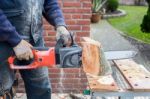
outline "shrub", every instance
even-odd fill
[[[119,5],[119,4],[118,0],[108,0],[107,3],[107,12],[112,12],[116,11]]]
[[[103,7],[107,1],[108,0],[92,0],[92,12],[96,13],[100,11],[100,9],[101,11]]]
[[[150,1],[148,0],[147,0],[148,4],[148,8],[149,7],[146,15],[144,16],[143,21],[141,25],[141,31],[143,32],[150,33]]]

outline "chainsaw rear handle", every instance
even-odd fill
[[[11,69],[33,69],[37,67],[37,63],[35,62],[33,62],[29,65],[20,65],[22,66],[15,65],[15,60],[18,58],[16,56],[12,56],[8,58],[8,62],[10,66]],[[34,57],[35,60],[37,56],[36,57],[36,53],[35,50],[32,50]]]
[[[50,48],[49,50],[46,50],[46,48],[40,48],[44,50],[45,51],[32,50],[34,57],[33,61],[29,64],[27,65],[20,65],[22,66],[18,65],[14,65],[16,64],[14,63],[16,58],[16,56],[12,56],[8,58],[8,62],[10,66],[11,69],[34,69],[39,67],[46,66],[52,67],[56,64],[55,59],[55,52],[54,48]]]

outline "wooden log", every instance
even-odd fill
[[[83,70],[87,73],[94,75],[99,75],[102,70],[101,69],[100,64],[101,66],[100,62],[101,58],[100,55],[101,57],[100,52],[100,47],[101,47],[100,43],[89,38],[85,37],[81,39],[83,40],[82,41],[81,43],[83,51],[82,54],[82,62]]]
[[[131,59],[127,59],[125,60],[115,60],[114,63],[115,63],[117,67],[120,71],[124,77],[131,87],[131,90],[136,91],[150,91],[150,72],[147,70],[146,69],[144,66],[138,64]]]

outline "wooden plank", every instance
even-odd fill
[[[91,91],[95,92],[93,91],[102,91],[100,92],[109,91],[118,91],[119,90],[117,85],[115,81],[111,75],[103,76],[96,76],[89,74],[87,74],[87,78],[88,80],[89,86],[91,90]]]
[[[131,87],[132,90],[137,91],[150,91],[150,72],[147,70],[146,69],[144,66],[138,64],[131,59],[128,59],[124,60],[115,60],[114,63],[115,63],[117,67],[120,71]]]
[[[82,46],[82,51],[83,49],[82,54],[82,64],[84,72],[89,73],[93,75],[99,75],[101,71],[100,64],[100,57],[101,59],[100,54],[100,43],[91,39],[87,37],[83,37],[82,40],[81,44]]]

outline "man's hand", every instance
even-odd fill
[[[70,38],[70,34],[68,30],[63,26],[58,26],[56,29],[57,32],[56,37],[57,41],[61,36],[64,40],[64,43],[67,45],[69,45],[70,41],[69,43]]]
[[[16,55],[19,60],[28,60],[32,58],[33,58],[33,54],[31,49],[32,47],[32,45],[27,42],[28,41],[22,40],[21,41],[18,45],[13,48],[14,51]]]

